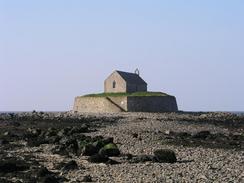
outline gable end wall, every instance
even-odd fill
[[[126,83],[122,77],[116,72],[113,73],[105,80],[104,85],[104,92],[107,93],[121,93],[119,92],[123,93],[126,92]],[[116,87],[114,89],[113,86],[113,81],[117,82],[116,83]]]

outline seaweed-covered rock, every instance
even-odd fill
[[[177,135],[177,137],[182,138],[186,138],[191,136],[191,134],[187,132],[179,132],[175,135]]]
[[[117,146],[117,145],[113,143],[110,143],[106,145],[101,149],[100,148],[99,154],[110,157],[113,156],[118,156],[120,155],[120,151]]]
[[[49,144],[55,144],[59,142],[61,138],[62,137],[56,136],[52,136],[47,139],[47,140]]]
[[[29,163],[28,165],[25,161],[19,160],[13,157],[9,158],[7,158],[0,161],[0,173],[6,173],[22,171],[29,169]]]
[[[110,159],[108,157],[100,154],[96,154],[91,156],[88,158],[89,163],[90,162],[93,163],[105,163]]]
[[[88,126],[85,124],[82,125],[78,127],[73,127],[73,128],[69,130],[68,134],[71,135],[78,133],[84,133],[88,132]]]
[[[99,150],[97,147],[92,144],[88,144],[84,146],[82,151],[82,155],[85,156],[91,156],[97,153]]]
[[[37,137],[39,138],[28,138],[27,141],[27,145],[32,147],[35,146],[37,147],[41,145],[42,144],[48,144],[49,143],[47,139],[41,138]]]
[[[9,144],[9,143],[10,142],[5,139],[0,139],[0,145],[4,145]]]
[[[201,131],[199,132],[198,132],[192,136],[193,138],[204,139],[205,139],[211,135],[212,134],[208,131]]]
[[[53,174],[55,173],[49,171],[46,167],[41,167],[37,172],[37,177],[42,177]]]
[[[45,132],[44,137],[46,138],[57,135],[57,130],[53,128],[47,128],[49,129]]]
[[[105,146],[103,145],[106,145],[103,140],[100,140],[96,141],[93,143],[92,144],[95,148],[99,150],[100,149],[103,147]]]
[[[64,137],[59,140],[59,144],[67,147],[70,145],[74,145],[77,149],[78,147],[78,143],[76,139],[77,138],[69,137],[66,136]]]
[[[112,137],[108,137],[108,138],[98,140],[93,143],[93,147],[94,146],[99,150],[108,144],[113,143],[113,138]]]
[[[154,156],[156,161],[162,163],[175,163],[177,160],[176,156],[174,151],[167,149],[158,149],[160,150],[155,150],[154,152]]]
[[[42,183],[60,183],[61,182],[59,177],[58,177],[54,175],[48,175],[46,176],[42,178],[41,178],[39,182]]]
[[[67,133],[66,129],[62,129],[57,132],[57,136],[62,137],[67,134]]]
[[[75,155],[79,155],[79,147],[77,141],[74,141],[74,142],[66,147],[66,150],[69,155],[74,154]]]
[[[34,128],[28,128],[27,131],[26,137],[28,138],[32,137],[36,137],[40,135],[42,131],[40,130],[42,129]]]
[[[3,183],[15,183],[12,181],[8,180],[4,178],[0,178],[0,182]]]
[[[105,145],[111,143],[115,142],[114,141],[114,138],[112,137],[106,137],[108,138],[104,138],[103,141]]]

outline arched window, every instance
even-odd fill
[[[116,83],[117,82],[113,81],[113,88],[116,88]]]

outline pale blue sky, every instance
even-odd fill
[[[135,68],[140,68],[142,77],[147,81],[149,89],[155,91],[163,91],[176,96],[180,110],[204,110],[244,111],[244,0],[175,0],[171,1],[155,0],[55,0],[0,0],[0,111],[51,110],[70,110],[73,104],[74,96],[103,91],[103,80],[115,69],[134,72]]]

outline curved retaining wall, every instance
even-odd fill
[[[106,113],[127,112],[173,112],[178,111],[178,109],[176,99],[174,96],[153,96],[139,97],[135,97],[129,96],[131,97],[76,97],[75,100],[74,104],[73,111],[80,112],[89,112]]]

